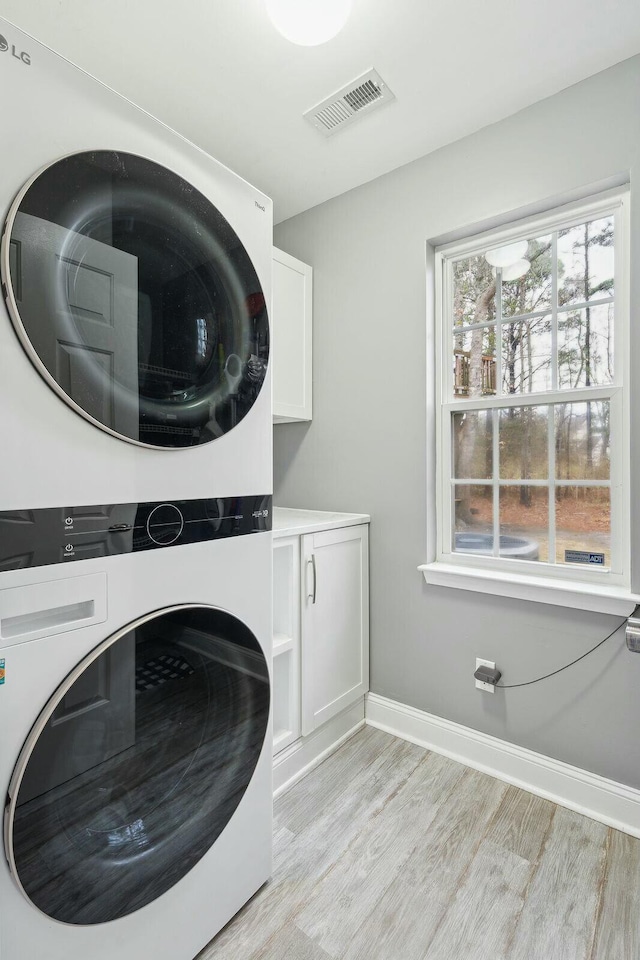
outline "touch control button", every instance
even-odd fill
[[[180,510],[173,504],[164,503],[157,506],[151,511],[147,520],[146,529],[151,540],[159,546],[165,546],[175,543],[181,535],[184,525],[184,519]]]

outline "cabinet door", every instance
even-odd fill
[[[368,690],[369,666],[368,530],[365,524],[303,536],[302,548],[303,569],[302,586],[302,734],[307,735],[360,698]]]
[[[306,421],[312,419],[312,267],[273,247],[272,308],[271,315],[273,371],[273,408],[274,422]]]

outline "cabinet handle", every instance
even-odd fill
[[[312,599],[312,603],[315,604],[316,602],[317,573],[316,566],[315,554],[312,554],[311,558],[307,562],[307,568],[310,564],[312,566],[313,574],[313,591],[307,595],[307,599]]]

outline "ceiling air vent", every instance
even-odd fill
[[[395,99],[394,95],[376,71],[372,69],[319,104],[304,113],[304,117],[325,136],[329,136],[380,106]]]

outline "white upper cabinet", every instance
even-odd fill
[[[271,325],[273,368],[273,423],[312,420],[312,267],[273,247],[273,271]]]

